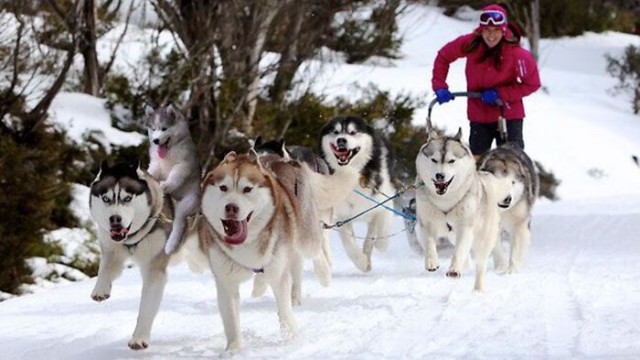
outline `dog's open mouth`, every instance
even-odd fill
[[[250,220],[252,215],[252,211],[245,220],[239,220],[231,219],[221,220],[225,234],[224,241],[229,244],[235,245],[242,244],[246,239],[248,232],[248,223]]]
[[[444,182],[446,181],[433,180],[433,183],[436,189],[436,193],[439,195],[442,195],[446,193],[449,186],[454,178],[453,176],[449,181]]]
[[[352,158],[360,151],[360,146],[353,149],[349,149],[340,147],[336,147],[332,142],[331,145],[331,149],[338,162],[338,164],[342,166],[347,165]]]
[[[169,146],[170,138],[167,138],[167,139],[164,143],[159,145],[158,148],[158,156],[161,158],[165,158],[169,150]]]
[[[124,227],[120,225],[113,225],[115,226],[111,226],[110,231],[111,239],[117,242],[119,242],[127,238],[131,225],[128,226],[130,227]]]

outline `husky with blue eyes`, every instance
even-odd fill
[[[167,278],[166,270],[172,256],[166,255],[163,249],[172,225],[163,219],[170,219],[172,215],[169,201],[165,198],[158,182],[147,173],[139,168],[137,162],[121,163],[111,167],[104,161],[97,176],[91,185],[89,204],[91,216],[96,225],[101,252],[98,274],[96,284],[91,294],[93,300],[101,302],[110,298],[113,281],[121,275],[126,260],[130,258],[140,267],[143,283],[138,319],[133,335],[128,344],[131,349],[138,350],[148,348],[152,324],[160,306]],[[202,272],[207,266],[203,253],[197,250],[197,245],[190,246],[191,237],[180,252],[186,254],[191,250],[191,255],[186,257],[192,270]],[[197,263],[196,254],[201,256],[201,263]]]

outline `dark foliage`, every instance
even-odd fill
[[[608,63],[607,70],[610,74],[618,80],[618,84],[614,88],[614,93],[623,92],[628,92],[632,94],[632,104],[634,113],[637,114],[640,110],[640,50],[636,46],[630,45],[625,49],[625,53],[621,58],[617,58],[607,55],[606,58]]]
[[[67,143],[65,134],[42,125],[28,135],[17,137],[6,133],[0,134],[0,182],[2,189],[0,193],[0,206],[3,210],[3,215],[0,219],[0,251],[4,259],[0,263],[0,290],[12,293],[16,292],[20,284],[29,282],[31,270],[26,267],[24,260],[29,257],[38,256],[46,257],[60,252],[59,248],[42,243],[43,232],[61,227],[72,227],[78,224],[68,207],[71,198],[70,189],[70,181],[75,173],[74,164],[80,153]]]

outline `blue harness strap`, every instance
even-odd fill
[[[414,217],[406,214],[402,212],[396,210],[388,206],[384,205],[384,202],[386,202],[399,196],[399,194],[393,195],[395,196],[390,197],[382,203],[379,202],[375,199],[359,191],[354,189],[354,192],[363,197],[373,202],[379,206],[381,206],[397,215],[401,216],[406,219],[409,220],[415,221],[417,219]]]

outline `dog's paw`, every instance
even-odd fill
[[[520,272],[520,270],[519,266],[517,266],[511,265],[506,271],[507,274],[516,274]]]
[[[386,238],[380,238],[375,241],[374,244],[375,249],[381,252],[385,252],[388,248],[389,244],[389,239],[385,237]]]
[[[449,269],[451,270],[447,271],[446,276],[452,278],[459,278],[461,277],[461,273],[458,271],[453,269]]]
[[[175,253],[178,249],[179,245],[174,239],[170,238],[169,239],[165,245],[164,250],[165,254],[167,255],[171,255]]]
[[[100,302],[106,300],[110,298],[110,294],[111,286],[99,286],[97,284],[91,294],[91,298],[95,301]]]
[[[162,190],[164,194],[172,194],[176,189],[175,183],[167,181],[164,181],[160,183],[161,190]]]
[[[428,258],[426,259],[425,260],[425,269],[430,272],[434,272],[439,269],[439,265],[437,259],[434,259]]]
[[[324,264],[316,264],[314,261],[314,273],[316,277],[319,281],[320,283],[323,287],[327,287],[330,285],[331,279],[331,271],[330,267],[323,263]]]
[[[142,350],[146,349],[149,345],[149,340],[140,338],[138,339],[133,338],[129,341],[128,345],[130,349],[135,350]]]
[[[364,272],[368,272],[371,271],[371,262],[370,257],[369,257],[362,255],[356,260],[354,258],[354,263],[358,269]]]
[[[239,339],[228,343],[225,349],[225,351],[232,354],[238,352],[242,347],[242,340]]]
[[[292,306],[299,306],[302,304],[301,299],[301,294],[292,293],[292,299],[291,297],[292,302]]]

